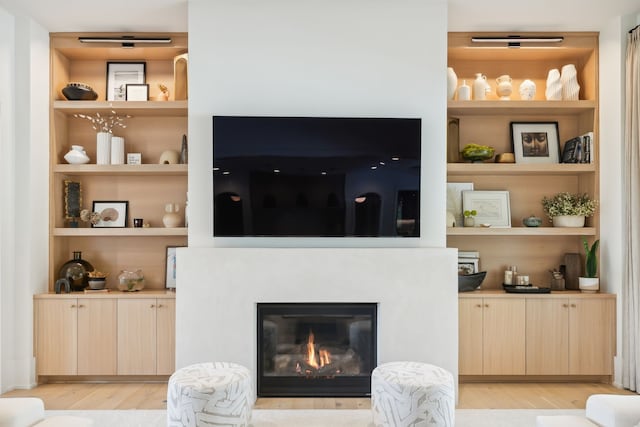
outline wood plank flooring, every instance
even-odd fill
[[[610,385],[598,383],[466,383],[459,386],[459,409],[583,409],[588,396],[597,393],[624,394],[636,394],[630,391],[618,389]],[[46,408],[52,410],[166,409],[166,383],[54,383],[44,384],[30,390],[15,390],[4,394],[0,397],[18,397],[33,396],[42,398]],[[370,400],[366,398],[258,398],[255,409],[370,409]]]

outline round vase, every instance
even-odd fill
[[[117,288],[121,291],[130,292],[139,291],[143,289],[145,284],[144,276],[141,269],[134,270],[122,270],[118,277],[118,281]]]
[[[474,227],[475,225],[475,219],[472,217],[466,217],[463,219],[463,223],[464,227]]]
[[[165,205],[165,213],[162,219],[163,223],[166,228],[172,228],[179,227],[181,223],[181,216],[177,213],[179,210],[179,204],[169,203]]]
[[[86,153],[83,146],[76,145],[72,145],[72,147],[70,151],[64,155],[64,159],[70,164],[84,164],[89,162],[89,158]]]
[[[535,96],[536,92],[536,84],[532,80],[526,79],[520,84],[519,88],[519,92],[521,100],[533,100]]]
[[[579,94],[580,86],[577,79],[577,72],[574,64],[568,64],[562,67],[561,76],[560,80],[562,85],[562,100],[579,100]]]
[[[595,277],[596,278],[584,277],[579,277],[579,289],[583,292],[591,293],[599,291],[599,278]]]
[[[558,69],[553,69],[549,71],[546,83],[546,87],[545,94],[546,100],[562,100],[562,84],[560,78],[560,73]]]
[[[476,77],[473,83],[473,100],[482,100],[486,99],[486,95],[488,84],[486,80],[486,76],[480,73],[476,73]]]
[[[513,89],[512,86],[512,78],[508,75],[502,75],[496,79],[497,86],[496,87],[496,93],[501,100],[509,100]]]
[[[61,268],[59,272],[59,278],[68,280],[72,291],[82,291],[87,287],[89,278],[88,273],[94,270],[93,266],[88,261],[81,259],[81,251],[73,251],[73,259],[66,262]]]
[[[571,227],[575,228],[584,227],[585,221],[585,216],[573,215],[562,215],[558,216],[554,216],[552,221],[554,227]]]
[[[98,132],[96,141],[97,145],[96,154],[96,164],[105,165],[110,164],[111,154],[111,144],[112,134],[108,132]]]
[[[447,69],[447,96],[448,100],[453,100],[456,91],[457,85],[457,80],[458,82],[457,76],[453,68],[449,67]]]

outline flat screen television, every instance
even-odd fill
[[[366,237],[420,237],[419,219],[421,142],[421,120],[417,118],[301,117],[227,116],[213,116],[213,234],[217,237],[247,236]]]

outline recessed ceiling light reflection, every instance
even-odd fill
[[[214,166],[213,171],[218,171],[221,169],[219,167],[215,167]]]
[[[385,162],[381,161],[378,163],[382,166],[385,166]]]
[[[233,195],[230,197],[233,202],[237,202],[241,201],[241,197],[237,195]]]
[[[400,159],[399,157],[395,156],[390,159],[394,161],[399,161]]]
[[[373,165],[375,166],[371,166],[371,170],[376,170],[377,168],[377,166]]]
[[[280,173],[280,170],[278,169],[274,169],[273,172],[276,173]]]
[[[230,171],[223,171],[223,175],[230,175]]]
[[[327,172],[326,171],[322,171],[321,174],[322,175],[327,175]]]
[[[364,203],[366,200],[366,196],[359,196],[361,197],[357,197],[354,199],[356,203]]]

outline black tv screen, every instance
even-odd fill
[[[419,221],[421,138],[421,120],[416,118],[277,117],[213,116],[213,145],[214,237],[228,236],[389,237],[419,237]]]

